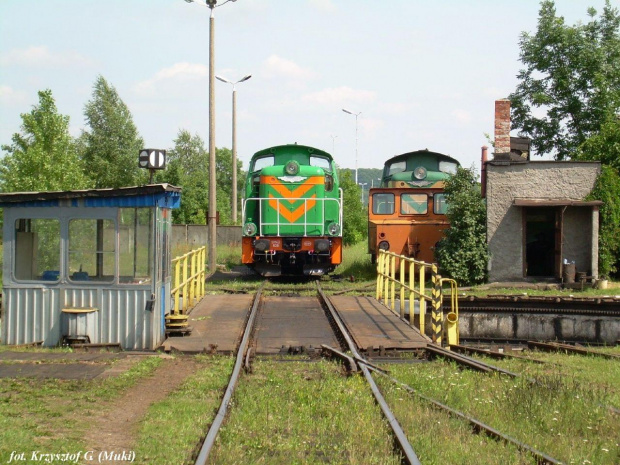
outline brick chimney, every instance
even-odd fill
[[[511,126],[510,113],[510,100],[507,99],[495,100],[495,129],[494,134],[495,146],[494,154],[509,154],[511,150],[510,135]]]

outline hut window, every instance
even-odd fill
[[[119,283],[124,284],[142,284],[150,281],[151,269],[152,217],[150,208],[120,208],[119,235]]]
[[[112,282],[115,277],[115,255],[116,233],[114,220],[105,219],[72,219],[69,223],[69,253],[68,276],[71,281],[80,281]]]
[[[18,219],[15,225],[15,235],[14,276],[16,280],[59,281],[60,267],[60,222],[56,219]]]

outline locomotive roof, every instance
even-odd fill
[[[275,154],[281,149],[289,148],[300,149],[306,149],[311,154],[321,155],[333,160],[332,155],[320,149],[315,148],[310,146],[302,145],[296,143],[294,144],[285,144],[271,147],[263,149],[255,153],[252,157],[252,159],[262,156],[270,154]]]
[[[437,152],[430,151],[427,149],[423,149],[414,151],[395,156],[387,160],[383,165],[386,165],[400,159],[409,159],[418,155],[424,154],[425,155],[432,155],[442,159],[454,162],[460,166],[459,161],[452,157],[448,155]]]

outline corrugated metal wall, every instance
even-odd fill
[[[91,343],[120,343],[125,350],[154,349],[163,341],[161,309],[156,305],[150,310],[146,310],[147,302],[151,296],[151,288],[106,289],[100,288],[67,288],[62,290],[57,288],[15,288],[5,287],[3,296],[4,304],[4,322],[2,330],[2,339],[5,344],[23,344],[42,341],[45,346],[56,346],[67,335],[77,336],[88,335]],[[63,313],[62,308],[87,307],[97,309],[91,313]]]

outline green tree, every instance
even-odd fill
[[[620,117],[615,117],[604,123],[599,132],[588,139],[582,145],[577,153],[576,158],[580,160],[597,161],[601,161],[602,164],[610,166],[620,171]]]
[[[13,135],[11,145],[4,145],[1,149],[7,153],[0,163],[0,190],[4,192],[25,191],[46,191],[80,189],[88,187],[88,180],[84,174],[83,165],[78,156],[75,143],[69,132],[69,117],[59,113],[50,89],[38,92],[39,101],[30,112],[21,115],[22,121],[21,132]]]
[[[340,186],[343,190],[343,241],[344,245],[352,245],[357,243],[364,239],[367,239],[367,212],[361,201],[361,190],[359,186],[355,184],[351,171],[343,169],[338,172]]]
[[[84,113],[89,130],[84,131],[80,139],[82,157],[93,180],[95,187],[100,188],[131,186],[142,184],[146,181],[148,175],[146,171],[138,167],[138,153],[144,144],[133,121],[131,113],[126,104],[122,101],[115,88],[108,83],[102,76],[98,76],[94,84],[92,98],[85,106]]]
[[[177,224],[205,224],[208,204],[208,174],[207,169],[208,153],[204,145],[204,141],[197,135],[192,136],[188,130],[180,129],[174,143],[174,147],[167,151],[167,165],[166,170],[157,173],[156,178],[157,182],[166,182],[182,188],[181,203],[180,208],[172,211],[173,222]]]
[[[557,16],[554,1],[543,0],[539,12],[538,29],[534,35],[524,32],[520,40],[520,58],[525,67],[518,74],[519,83],[514,93],[510,94],[513,128],[520,130],[520,134],[532,138],[532,143],[538,155],[552,153],[559,161],[573,156],[579,147],[591,136],[599,131],[604,123],[610,120],[620,109],[620,15],[618,9],[612,8],[608,0],[600,17],[592,7],[587,11],[591,21],[584,24],[580,22],[573,26],[565,24],[563,17]]]
[[[593,190],[588,198],[590,200],[599,200],[603,201],[603,205],[599,208],[599,274],[606,277],[620,270],[620,176],[618,170],[610,166],[603,165],[601,173]]]
[[[447,216],[451,226],[446,231],[445,237],[440,241],[439,246],[435,253],[441,273],[453,278],[461,285],[469,285],[484,282],[487,276],[488,250],[486,239],[486,206],[481,196],[480,186],[477,181],[477,177],[473,168],[469,170],[459,167],[456,174],[446,181],[445,190],[448,207]]]
[[[216,170],[217,192],[217,209],[220,213],[220,224],[233,224],[232,219],[232,172],[233,168],[232,163],[232,150],[227,148],[218,148],[216,151]],[[237,176],[238,222],[240,221],[241,209],[241,197],[238,193],[242,191],[244,184],[244,177],[241,170],[242,162],[237,159]]]

